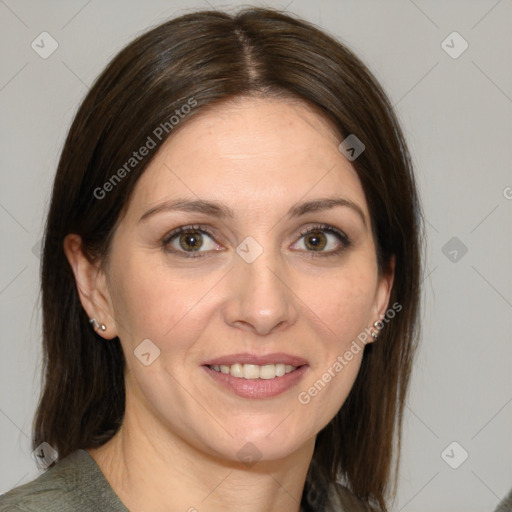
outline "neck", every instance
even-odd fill
[[[176,510],[191,512],[206,510],[210,512],[225,511],[263,512],[283,510],[298,512],[308,468],[313,454],[314,438],[284,459],[267,461],[263,460],[251,465],[240,462],[216,457],[202,451],[178,436],[143,423],[127,408],[122,427],[114,437],[104,445],[89,452],[120,499],[131,512]]]

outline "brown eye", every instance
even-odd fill
[[[307,248],[315,251],[318,250],[323,250],[327,244],[327,238],[324,233],[318,231],[314,231],[309,233],[304,237],[305,245]]]
[[[162,244],[164,252],[169,253],[173,253],[179,256],[189,257],[204,256],[208,253],[212,253],[212,251],[217,251],[223,249],[215,241],[212,234],[205,227],[195,226],[184,226],[176,229],[164,237]]]
[[[201,233],[197,231],[189,231],[182,233],[179,237],[179,244],[182,249],[186,251],[196,251],[200,249],[203,242],[203,238]]]
[[[306,230],[301,232],[293,248],[315,256],[335,256],[351,246],[351,241],[345,233],[334,227],[329,225],[315,225]]]

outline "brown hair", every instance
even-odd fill
[[[380,273],[388,271],[392,254],[396,257],[396,271],[389,304],[400,303],[402,310],[382,331],[378,342],[366,346],[359,374],[344,405],[330,423],[318,434],[312,463],[331,484],[341,476],[355,495],[366,504],[377,504],[385,511],[395,455],[395,493],[402,419],[412,360],[418,335],[419,290],[421,269],[422,217],[410,159],[403,135],[386,95],[363,63],[346,47],[316,27],[289,14],[269,9],[247,8],[234,15],[216,11],[198,11],[166,22],[142,35],[121,51],[100,75],[79,108],[63,148],[55,180],[45,233],[41,268],[44,360],[43,391],[34,423],[33,447],[45,441],[57,449],[61,459],[75,450],[100,446],[114,435],[122,423],[125,403],[124,358],[118,338],[100,344],[79,299],[73,273],[63,250],[63,240],[68,233],[80,234],[87,257],[106,262],[111,238],[137,182],[159,147],[172,135],[171,117],[193,98],[196,106],[180,120],[180,127],[199,112],[220,102],[244,95],[290,97],[306,102],[331,121],[342,139],[353,133],[365,144],[365,150],[352,164],[360,179],[370,211]],[[135,150],[146,144],[150,135],[156,146],[100,198],[98,191],[132,156]],[[156,127],[166,127],[161,138],[155,136]],[[308,491],[311,476],[309,472],[304,492]]]

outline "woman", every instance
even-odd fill
[[[399,455],[401,421],[417,335],[421,241],[421,212],[407,148],[388,99],[365,66],[344,46],[310,24],[275,10],[247,9],[233,16],[217,11],[201,11],[169,21],[142,35],[116,56],[89,91],[71,127],[59,162],[46,228],[42,264],[45,383],[35,421],[33,443],[36,455],[50,469],[35,481],[11,491],[0,499],[0,510],[267,511],[386,510]]]

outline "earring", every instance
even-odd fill
[[[376,341],[379,335],[375,332],[373,331],[372,330],[371,335],[374,341]],[[379,321],[375,321],[373,325],[376,329],[379,329]]]
[[[106,326],[102,323],[98,323],[96,319],[92,318],[89,321],[92,325],[95,330],[98,331],[100,328],[102,332],[106,330]]]

